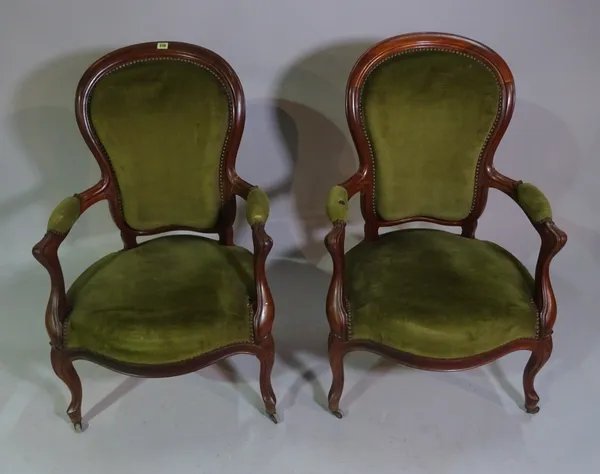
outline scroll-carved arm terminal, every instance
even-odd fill
[[[541,326],[540,337],[543,338],[551,334],[556,318],[557,311],[555,298],[550,279],[550,264],[554,256],[563,248],[567,241],[567,235],[552,221],[552,212],[549,202],[542,192],[534,185],[514,180],[504,176],[491,167],[488,171],[491,187],[501,190],[515,201],[526,214],[541,237],[541,246],[536,266],[535,279],[534,299],[541,316]]]

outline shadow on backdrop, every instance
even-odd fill
[[[49,339],[45,329],[44,316],[50,290],[49,278],[43,269],[33,262],[21,271],[11,275],[10,279],[3,280],[0,286],[0,299],[3,309],[0,313],[0,365],[16,378],[38,387],[49,395],[53,401],[56,413],[62,417],[67,404],[67,391],[63,384],[54,374],[51,368]],[[86,378],[101,378],[116,377],[113,373],[89,363],[75,363],[84,384]],[[63,260],[64,267],[71,267],[79,263],[69,258]]]
[[[577,180],[585,164],[574,133],[563,119],[544,107],[517,96],[514,117],[496,154],[495,165],[498,170],[514,179],[531,182],[543,190],[554,210],[554,221],[569,235],[569,242],[553,261],[551,268],[551,278],[558,304],[558,314],[554,337],[555,347],[547,368],[539,373],[538,382],[541,394],[552,394],[551,386],[558,380],[580,365],[596,345],[600,332],[600,321],[591,315],[595,312],[588,306],[590,286],[579,280],[587,278],[572,262],[580,261],[579,255],[583,247],[593,252],[594,245],[600,248],[600,236],[585,227],[586,215],[563,215],[557,210],[567,207],[560,205],[579,193]],[[516,255],[533,272],[539,249],[539,238],[527,219],[517,206],[505,199],[501,202],[496,197],[500,192],[491,191],[487,209],[483,216],[480,228],[485,233],[485,237],[496,241]],[[519,366],[510,364],[511,379]],[[498,365],[495,369],[497,375],[502,375],[502,370]],[[523,400],[519,389],[518,399]]]
[[[574,182],[580,170],[582,157],[575,136],[562,119],[544,107],[517,97],[514,116],[496,154],[494,161],[495,167],[502,173],[514,179],[532,183],[541,188],[550,201],[554,210],[558,209],[561,202],[573,191]],[[536,235],[523,213],[513,204],[500,207],[495,206],[496,197],[502,193],[491,189],[489,206],[484,213],[482,223],[491,228],[500,242],[513,242],[513,246],[509,249],[519,257],[537,257],[538,246],[531,247],[529,243],[531,235]],[[566,223],[561,226],[561,216],[555,213],[554,218],[559,226],[569,234],[571,230]],[[520,225],[515,235],[515,215],[525,225]],[[562,258],[568,251],[569,245],[560,254],[556,261]],[[518,242],[524,242],[528,249],[520,247]]]
[[[39,66],[21,81],[19,88],[12,102],[13,111],[8,122],[12,132],[18,140],[23,154],[32,165],[37,181],[35,185],[0,204],[0,219],[5,219],[23,210],[24,207],[34,204],[39,204],[49,213],[64,198],[85,189],[99,180],[100,172],[97,163],[81,137],[76,123],[74,111],[74,100],[78,81],[89,65],[108,52],[107,48],[73,54],[53,59]],[[103,222],[87,220],[83,220],[73,232],[77,235],[108,232],[111,221],[108,216]],[[36,241],[43,236],[33,236]]]
[[[325,204],[328,191],[334,185],[349,178],[357,170],[357,161],[345,119],[345,90],[350,71],[357,60],[368,48],[378,41],[375,37],[330,44],[296,60],[281,76],[275,93],[277,100],[276,119],[280,136],[290,160],[295,165],[291,185],[291,198],[296,220],[300,227],[298,235],[300,254],[316,265],[326,254],[319,229],[328,229],[330,225],[325,214]]]
[[[278,206],[278,202],[289,195],[293,179],[297,156],[282,156],[282,145],[267,138],[273,134],[272,130],[279,125],[285,128],[291,140],[298,141],[298,131],[293,118],[277,105],[277,101],[270,99],[262,100],[247,100],[246,105],[246,121],[241,144],[236,163],[236,170],[241,177],[251,184],[260,186],[269,196],[272,211]],[[238,198],[237,202],[238,206],[236,220],[234,226],[235,243],[247,242],[251,244],[251,231],[245,219],[246,202]],[[272,215],[266,225],[269,233],[269,224],[278,216]],[[265,178],[270,181],[265,183]],[[275,245],[279,244],[276,240]]]
[[[22,154],[31,165],[36,183],[29,188],[17,193],[0,203],[0,220],[9,219],[30,205],[40,205],[48,214],[65,197],[81,191],[98,180],[100,175],[98,166],[81,137],[75,121],[74,102],[77,83],[88,66],[110,50],[102,48],[56,58],[38,66],[21,80],[11,104],[12,111],[9,117],[9,129],[18,141]],[[31,262],[22,273],[16,274],[0,288],[0,299],[3,303],[3,310],[0,316],[0,361],[13,375],[45,390],[51,395],[59,412],[64,411],[64,400],[60,393],[60,381],[46,374],[46,369],[50,367],[48,339],[44,327],[44,314],[50,287],[46,271],[31,258]],[[96,226],[93,230],[88,220],[83,226],[79,225],[76,233],[105,230]],[[42,236],[26,235],[32,247]],[[5,174],[2,178],[11,180],[11,175]],[[45,225],[45,220],[40,225],[41,230]]]
[[[323,406],[325,402],[325,392],[321,382],[329,383],[329,365],[327,361],[327,337],[329,329],[324,310],[326,293],[330,276],[309,263],[292,259],[282,258],[272,260],[267,267],[267,277],[274,297],[276,314],[273,332],[276,351],[276,359],[273,375],[275,392],[278,400],[278,413],[284,416],[285,411],[296,403],[296,398],[304,396],[301,390],[305,384],[309,384],[314,397],[306,401],[306,405],[313,406],[315,400]],[[234,384],[238,393],[251,405],[261,412],[264,408],[259,394],[247,382],[255,381],[259,365],[251,357],[245,358],[235,357],[235,365],[226,361],[219,364],[219,371],[205,370],[198,372],[201,377],[216,380],[228,380]],[[281,382],[290,367],[298,377],[287,389]],[[322,381],[316,379],[322,376]]]

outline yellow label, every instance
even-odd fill
[[[167,42],[161,42],[157,43],[157,49],[168,49],[169,43]]]

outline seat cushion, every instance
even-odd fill
[[[350,318],[350,338],[371,340],[411,354],[434,358],[459,358],[480,354],[517,339],[537,337],[538,315],[532,299],[534,281],[530,274],[514,256],[494,243],[466,238],[443,231],[427,229],[408,229],[385,234],[376,241],[360,243],[346,254],[345,289]]]
[[[154,239],[135,248],[110,254],[92,265],[77,279],[68,292],[68,299],[72,308],[66,327],[66,346],[70,349],[85,349],[124,362],[139,364],[161,364],[185,360],[233,343],[252,341],[251,313],[254,299],[253,256],[247,250],[237,247],[220,246],[216,241],[194,236],[178,235]]]

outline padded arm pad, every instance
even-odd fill
[[[269,217],[270,206],[268,197],[264,191],[258,187],[254,187],[248,194],[247,200],[246,215],[247,222],[251,226],[257,223],[265,223]]]
[[[532,222],[537,223],[543,220],[552,218],[552,212],[550,204],[548,200],[542,192],[534,185],[527,183],[520,183],[516,189],[516,200],[519,205],[527,215]]]
[[[69,232],[81,214],[81,204],[80,199],[76,196],[72,196],[65,199],[52,211],[48,222],[47,229],[50,232],[65,234]]]
[[[345,221],[348,213],[348,191],[343,187],[339,185],[335,186],[329,191],[326,209],[329,220],[333,223],[337,221]]]

